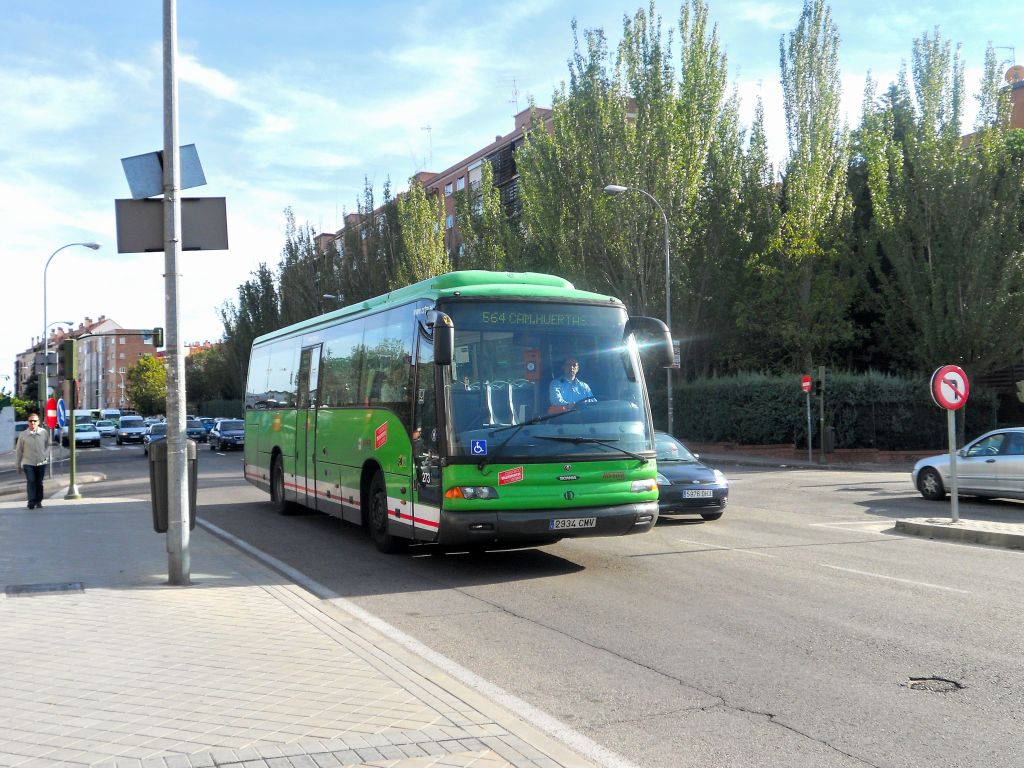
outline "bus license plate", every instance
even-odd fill
[[[713,498],[713,491],[709,489],[701,489],[699,490],[684,490],[683,494],[683,498]]]
[[[553,519],[550,522],[550,529],[553,530],[592,528],[596,527],[596,517],[589,517],[587,518],[575,518]]]

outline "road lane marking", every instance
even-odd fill
[[[820,566],[831,569],[858,575],[867,576],[907,584],[963,594],[971,594],[966,590],[923,582],[905,579],[874,573],[868,572],[836,566],[823,563],[819,563]]]
[[[725,547],[705,542],[683,539],[675,539],[673,543],[689,544],[712,550],[722,551],[737,552],[764,557],[776,559],[778,556],[748,549],[740,548]]]

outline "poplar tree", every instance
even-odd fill
[[[445,247],[443,224],[443,208],[437,196],[428,196],[423,187],[416,179],[411,179],[409,192],[397,199],[398,218],[405,258],[398,270],[390,287],[394,289],[451,271],[451,263]]]
[[[280,308],[277,286],[274,275],[265,263],[261,263],[250,279],[238,287],[238,303],[224,302],[219,311],[224,331],[224,341],[225,353],[241,387],[246,379],[252,342],[256,337],[281,327]]]
[[[501,200],[500,190],[493,184],[493,170],[489,161],[483,161],[481,168],[481,179],[478,185],[473,184],[456,195],[457,220],[462,239],[462,251],[457,260],[457,269],[480,269],[502,271],[515,268],[514,264],[517,242],[513,224]]]
[[[958,51],[936,31],[913,42],[911,82],[904,71],[888,98],[876,104],[872,88],[866,95],[862,132],[869,191],[874,216],[871,233],[880,255],[877,271],[885,313],[886,336],[892,340],[894,357],[909,367],[926,373],[945,363],[958,363],[975,377],[1019,359],[1024,335],[1024,238],[1021,233],[1024,170],[1016,132],[1008,128],[1008,105],[990,48],[982,84],[978,131],[965,139],[961,134],[964,92],[963,67]]]
[[[666,35],[653,3],[623,21],[623,38],[613,57],[602,30],[590,30],[580,37],[574,24],[574,54],[569,63],[569,82],[554,94],[551,132],[534,130],[516,160],[521,176],[525,247],[536,269],[555,271],[583,287],[618,295],[636,313],[663,316],[665,301],[665,227],[659,210],[636,189],[645,191],[656,199],[668,216],[673,304],[681,306],[692,289],[687,265],[698,200],[711,147],[716,138],[725,100],[726,62],[719,49],[716,30],[709,23],[706,3],[692,0],[680,8],[678,26]],[[630,187],[633,191],[612,198],[601,191],[609,183]],[[679,56],[672,51],[675,32],[679,35]]]
[[[796,29],[780,41],[780,62],[789,153],[785,164],[779,199],[780,218],[766,250],[751,261],[750,276],[757,282],[754,311],[760,319],[757,330],[764,360],[773,368],[810,370],[814,363],[834,359],[838,351],[851,344],[856,334],[849,312],[857,282],[848,255],[852,204],[847,190],[848,132],[840,122],[839,35],[824,0],[806,0]]]

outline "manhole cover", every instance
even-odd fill
[[[928,677],[924,678],[910,678],[908,685],[909,689],[943,693],[953,692],[964,688],[961,683],[948,679],[936,677]]]
[[[8,597],[29,596],[39,594],[56,593],[79,592],[84,592],[84,584],[81,582],[69,582],[65,583],[52,583],[17,585],[6,585],[5,592]]]

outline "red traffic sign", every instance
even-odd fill
[[[966,404],[969,394],[969,383],[966,373],[957,365],[946,365],[936,369],[932,376],[930,389],[934,402],[940,407],[951,411],[960,409]]]
[[[48,427],[52,429],[57,425],[57,404],[55,399],[51,397],[47,401],[46,405],[45,422]]]
[[[803,375],[801,381],[801,388],[803,392],[807,393],[811,392],[812,386],[812,380],[811,376],[807,375]]]

